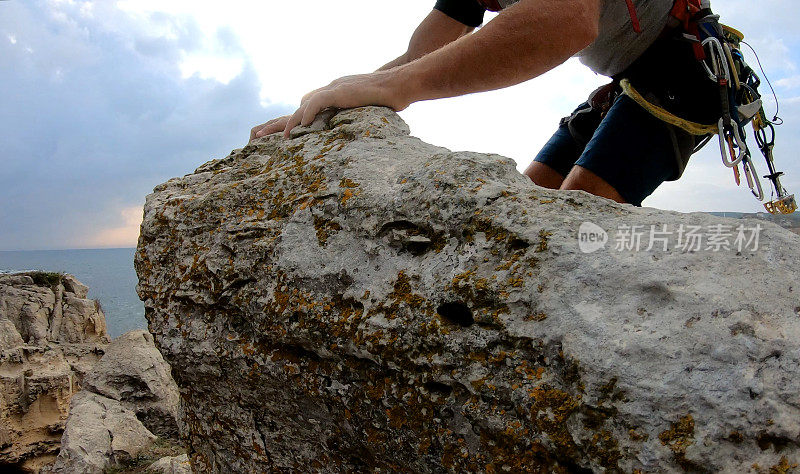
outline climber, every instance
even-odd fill
[[[349,108],[367,105],[385,105],[399,112],[412,103],[508,87],[543,74],[575,55],[594,72],[613,78],[611,84],[596,91],[566,119],[524,173],[539,185],[556,189],[579,189],[620,202],[638,205],[664,181],[679,178],[699,138],[656,118],[620,90],[620,79],[628,79],[642,95],[672,113],[702,123],[714,123],[719,114],[719,94],[696,59],[692,44],[682,38],[681,26],[670,15],[674,0],[438,0],[432,11],[414,31],[406,53],[372,73],[343,77],[305,95],[298,110],[291,116],[274,119],[251,129],[250,140],[283,130],[286,137],[296,125],[309,125],[318,113],[327,108]],[[476,32],[487,9],[500,13]]]

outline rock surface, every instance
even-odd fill
[[[152,335],[142,330],[135,330],[122,335],[109,345],[104,356],[87,376],[84,383],[87,390],[118,401],[127,409],[133,412],[148,430],[160,437],[177,439],[179,435],[177,422],[179,399],[178,389],[171,375],[169,366],[155,347]]]
[[[506,157],[452,152],[411,138],[403,121],[387,109],[367,108],[341,112],[317,130],[299,130],[290,141],[273,135],[161,185],[149,195],[135,262],[150,328],[179,385],[192,462],[196,472],[345,471],[486,472],[677,471],[784,472],[800,460],[800,236],[763,222],[757,246],[713,250],[726,226],[743,223],[698,213],[684,214],[621,205],[580,192],[558,192],[536,187]],[[604,246],[583,254],[577,235],[586,221]],[[685,246],[690,226],[699,226],[706,237],[699,249]],[[675,232],[644,235],[639,252],[626,236],[638,230]],[[663,237],[647,251],[645,237]]]
[[[22,470],[35,471],[56,455],[72,395],[80,389],[85,375],[102,355],[105,346],[109,341],[106,331],[104,314],[96,301],[87,299],[88,288],[72,276],[52,273],[29,272],[20,274],[0,275],[0,467],[13,465]]]
[[[62,445],[55,464],[48,472],[61,473],[71,473],[102,474],[107,468],[129,460],[152,443],[156,438],[136,417],[134,412],[123,407],[120,402],[91,392],[84,389],[73,397],[70,409],[70,414],[62,440]]]
[[[188,460],[188,455],[182,453],[182,455],[163,458],[150,465],[147,469],[148,472],[163,474],[192,474],[189,458]]]
[[[153,337],[144,330],[134,330],[115,339],[106,349],[105,354],[85,378],[83,391],[73,397],[57,460],[49,472],[58,473],[103,473],[106,469],[127,463],[150,445],[157,437],[178,439],[178,389],[171,377],[169,367],[153,344]]]

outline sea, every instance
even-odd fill
[[[35,270],[70,273],[90,288],[88,297],[99,301],[105,313],[108,333],[113,338],[134,329],[147,329],[147,324],[144,315],[144,307],[136,292],[137,277],[133,265],[135,248],[118,248],[116,249],[88,249],[21,251],[0,251],[0,273],[8,273]]]

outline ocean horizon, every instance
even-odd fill
[[[139,299],[135,289],[138,280],[133,265],[135,248],[103,248],[99,249],[31,250],[0,251],[0,273],[11,273],[36,270],[41,271],[70,273],[89,288],[89,298],[99,300],[105,314],[108,333],[113,339],[133,329],[147,329],[147,324],[144,315],[144,305]]]

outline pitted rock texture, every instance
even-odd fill
[[[102,310],[96,301],[87,299],[88,288],[72,276],[54,273],[28,272],[17,274],[0,275],[0,468],[11,466],[28,471],[36,471],[43,465],[53,460],[58,451],[72,395],[80,389],[85,375],[103,354],[104,348],[109,341]]]
[[[317,129],[297,131],[289,141],[274,134],[157,187],[148,198],[135,262],[149,326],[180,388],[192,464],[196,472],[353,471],[475,472],[688,471],[760,472],[789,468],[800,460],[800,298],[798,291],[800,236],[763,222],[758,249],[711,251],[614,250],[613,243],[589,255],[579,251],[578,227],[587,220],[608,231],[625,225],[710,226],[742,223],[702,214],[683,214],[621,205],[580,192],[551,191],[535,186],[504,156],[449,151],[412,138],[400,117],[384,108],[362,108],[339,113]]]

